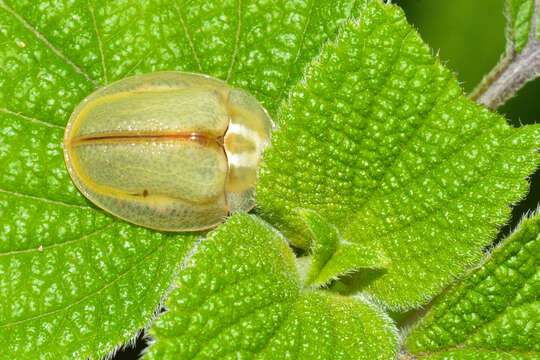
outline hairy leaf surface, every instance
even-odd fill
[[[391,359],[395,357],[397,343],[396,330],[387,316],[364,297],[345,297],[327,292],[303,287],[297,272],[294,255],[283,237],[275,230],[258,218],[244,214],[237,214],[213,233],[202,243],[185,270],[180,273],[176,286],[166,302],[169,311],[158,318],[152,329],[152,335],[158,340],[149,351],[149,359],[242,359],[356,359],[360,360]]]
[[[335,38],[339,25],[364,5],[360,1],[342,0],[320,2],[295,0],[269,1],[226,0],[217,2],[169,0],[122,1],[72,0],[0,0],[0,336],[4,345],[0,358],[20,359],[37,354],[41,358],[85,359],[90,355],[98,358],[132,336],[147,323],[183,261],[196,236],[162,234],[132,226],[108,216],[88,203],[73,186],[65,169],[61,149],[63,129],[71,112],[78,103],[98,87],[130,75],[161,70],[178,70],[198,72],[219,77],[252,92],[273,115],[292,84],[300,78],[305,65],[328,39]]]
[[[524,360],[540,359],[540,215],[536,216],[523,222],[515,233],[505,240],[501,247],[496,248],[482,264],[474,269],[462,280],[453,286],[434,302],[426,316],[414,327],[407,340],[406,347],[411,353],[421,359],[450,359],[455,360],[478,359]]]
[[[514,128],[508,126],[502,117],[466,99],[453,75],[443,67],[407,22],[400,8],[371,0],[359,19],[348,22],[342,29],[337,40],[326,45],[319,56],[308,66],[304,79],[293,88],[289,99],[280,112],[281,130],[274,134],[272,147],[267,150],[257,186],[257,200],[264,218],[284,232],[297,247],[311,247],[309,231],[295,209],[300,208],[314,210],[337,228],[344,240],[365,248],[383,249],[389,261],[385,271],[364,278],[363,288],[394,309],[405,309],[420,305],[439,292],[470,265],[481,259],[483,247],[489,243],[509,215],[509,204],[521,198],[529,187],[525,179],[535,168],[539,159],[535,152],[540,138],[537,126]],[[341,256],[355,256],[353,251]]]
[[[101,1],[93,0],[0,0],[0,337],[5,343],[0,358],[80,359],[99,358],[132,336],[149,321],[198,235],[173,235],[142,229],[113,218],[88,203],[72,185],[64,165],[61,148],[63,129],[73,108],[95,89],[129,75],[164,70],[195,71],[218,77],[255,94],[283,130],[275,138],[275,148],[267,154],[259,192],[260,212],[298,245],[310,246],[310,228],[331,229],[327,237],[319,232],[316,264],[310,281],[317,285],[358,268],[377,267],[381,276],[370,280],[363,288],[397,309],[421,304],[480,257],[480,249],[508,216],[506,205],[520,198],[527,188],[523,178],[532,171],[537,161],[532,151],[538,142],[537,128],[511,129],[500,118],[465,100],[453,77],[433,57],[396,8],[371,0],[226,0],[222,1],[182,0]],[[200,287],[174,292],[173,299],[210,297],[207,286],[219,288],[238,277],[248,285],[224,299],[233,302],[214,303],[223,313],[195,307],[170,311],[156,331],[163,341],[152,353],[191,352],[194,345],[203,353],[219,342],[219,355],[228,350],[270,358],[278,348],[283,356],[387,359],[395,355],[394,327],[366,295],[348,298],[302,286],[289,250],[274,230],[252,218],[239,216],[201,248],[211,259],[194,258],[193,267],[182,273],[201,280]],[[297,216],[296,208],[313,209],[321,218],[308,224]],[[245,323],[229,312],[231,304],[256,316]],[[216,281],[211,280],[216,270],[207,265],[230,258]],[[183,329],[186,312],[195,317],[193,328]],[[260,268],[266,269],[253,279],[243,270]],[[219,244],[230,253],[212,251],[212,244]],[[248,343],[238,340],[238,328],[244,331]],[[217,316],[205,319],[196,316],[200,312]],[[240,240],[223,246],[224,239]],[[293,88],[289,101],[279,110]],[[236,255],[236,246],[246,252]],[[231,323],[231,328],[216,328]]]

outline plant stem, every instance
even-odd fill
[[[469,96],[470,99],[482,104],[493,111],[516,94],[519,89],[528,82],[539,76],[540,76],[540,42],[537,38],[538,17],[540,8],[540,0],[536,0],[534,4],[533,19],[532,17],[531,28],[527,44],[520,53],[516,53],[514,48],[509,49],[508,53],[482,81],[473,91]]]

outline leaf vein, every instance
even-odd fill
[[[521,303],[516,306],[510,301],[508,301],[506,306],[504,310],[500,311],[490,320],[484,323],[467,336],[461,343],[461,345],[464,345],[471,340],[475,335],[479,334],[482,330],[498,320],[502,316],[508,311],[521,307],[529,303]],[[520,291],[535,274],[531,274],[531,276],[527,278],[523,281],[523,285],[519,289]],[[518,291],[515,291],[514,296],[512,299],[513,301],[518,295]],[[478,293],[482,296],[485,295]]]
[[[235,41],[233,53],[231,58],[231,62],[227,73],[226,81],[229,81],[236,60],[239,48],[240,37],[242,22],[242,0],[237,0],[238,5],[237,16],[238,16],[237,29],[235,37]]]
[[[95,14],[94,8],[91,3],[90,0],[88,0],[88,7],[92,18],[94,30],[96,34],[98,42],[98,48],[100,53],[101,59],[101,63],[103,71],[104,77],[104,85],[108,84],[108,81],[107,72],[104,54],[103,50],[102,37],[99,30],[98,29]]]
[[[21,250],[16,250],[4,253],[0,253],[0,257],[21,254],[37,252],[42,252],[48,249],[68,245],[75,243],[79,241],[85,240],[90,237],[98,234],[106,230],[110,227],[116,223],[112,222],[105,226],[93,232],[71,240],[66,241],[45,246],[41,246],[38,250],[38,248]]]
[[[289,82],[293,66],[297,63],[303,48],[308,27],[311,21],[314,7],[314,0],[312,0],[311,3],[308,16],[304,25],[297,52],[294,59],[292,63],[288,66],[286,79],[283,87],[278,97],[277,96],[277,101],[281,101],[279,100],[282,99],[284,93],[288,87],[288,82]]]
[[[25,323],[34,320],[58,313],[62,311],[67,310],[89,299],[100,294],[104,291],[118,282],[118,281],[126,276],[139,266],[148,260],[152,256],[163,249],[164,245],[162,244],[152,251],[139,261],[122,273],[120,274],[113,280],[99,289],[90,293],[75,301],[71,303],[54,310],[50,311],[23,319],[12,322],[8,322],[3,324],[0,324],[0,328],[13,326]]]
[[[416,218],[416,221],[406,223],[399,227],[388,231],[387,233],[393,233],[398,232],[402,229],[423,221],[427,219],[427,216],[425,216]],[[501,177],[495,174],[491,174],[488,172],[472,181],[476,184],[484,180],[488,176],[495,178],[501,178],[507,180],[509,177]],[[437,169],[444,165],[448,163],[450,159],[454,158],[462,149],[457,149],[459,150],[445,157],[438,165],[435,169]],[[456,200],[467,201],[462,192],[458,194],[449,198],[447,202],[456,201]],[[413,185],[419,184],[421,180],[425,180],[426,178],[415,177],[417,178],[408,184]],[[446,189],[441,186],[435,178],[431,178],[437,186],[438,185],[442,190]],[[480,136],[483,132],[479,132],[473,139],[475,139]],[[513,133],[508,136],[504,139],[506,140],[515,134]],[[469,145],[474,141],[472,140],[467,143],[463,146]],[[368,201],[367,204],[373,203],[372,201]],[[408,187],[411,188],[411,186]]]
[[[25,120],[32,122],[36,124],[45,126],[53,128],[56,128],[64,130],[65,128],[62,126],[58,125],[48,122],[34,118],[22,114],[22,113],[13,111],[5,108],[0,108],[0,112],[1,112],[18,117]]]
[[[48,47],[51,51],[62,59],[78,73],[81,75],[97,89],[100,85],[94,80],[83,70],[58,49],[46,38],[34,27],[31,25],[22,17],[12,9],[5,4],[2,0],[0,0],[0,8],[2,8],[13,16],[26,28]]]
[[[72,204],[56,200],[53,200],[37,196],[30,195],[16,192],[2,189],[0,189],[0,193],[2,193],[13,196],[40,201],[51,204],[56,205],[74,208],[77,208],[85,210],[90,210],[95,211],[95,209],[89,206]]]
[[[200,72],[202,73],[204,72],[202,66],[202,65],[198,56],[193,42],[186,25],[181,11],[177,0],[174,0],[174,6],[179,18],[183,28],[185,36],[188,42],[194,58],[196,63],[198,66]]]

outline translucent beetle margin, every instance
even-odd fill
[[[181,72],[157,72],[125,78],[97,90],[86,98],[76,107],[67,124],[64,139],[64,158],[70,175],[77,188],[90,200],[104,210],[120,218],[138,225],[165,231],[197,231],[217,226],[230,212],[239,211],[248,212],[254,205],[254,186],[263,151],[270,143],[273,124],[266,111],[254,97],[244,90],[231,87],[223,81],[201,74]]]

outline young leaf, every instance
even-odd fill
[[[314,210],[337,229],[345,240],[363,247],[382,248],[390,260],[385,272],[364,287],[394,309],[405,309],[423,304],[472,264],[481,259],[483,246],[489,243],[510,213],[507,205],[520,199],[527,190],[526,176],[532,172],[538,163],[537,149],[540,138],[537,125],[514,129],[507,125],[503,118],[466,99],[452,74],[441,65],[407,22],[401,10],[394,6],[371,0],[358,20],[348,22],[342,29],[337,41],[326,45],[318,58],[309,65],[304,79],[291,90],[291,96],[280,112],[281,130],[274,134],[272,147],[267,150],[257,186],[257,200],[264,218],[284,232],[299,247],[310,248],[310,235],[295,209],[301,208]]]
[[[394,326],[383,312],[363,297],[345,297],[327,292],[302,287],[296,268],[293,253],[280,234],[258,218],[244,214],[237,214],[212,233],[202,243],[185,270],[180,273],[176,286],[166,301],[169,311],[158,318],[150,332],[156,339],[149,352],[149,358],[162,360],[203,358],[210,359],[224,358],[275,359],[391,359],[395,357],[397,340]]]
[[[378,249],[373,246],[363,247],[360,245],[346,242],[339,234],[336,228],[327,222],[319,215],[313,211],[303,209],[298,211],[300,215],[305,222],[312,236],[311,256],[306,258],[309,260],[309,267],[305,281],[306,285],[320,286],[325,284],[343,274],[362,268],[384,268],[389,260],[385,255],[383,249]]]
[[[540,328],[538,322],[540,315],[540,214],[530,219],[523,221],[518,230],[506,240],[500,247],[495,249],[483,263],[474,269],[463,279],[448,289],[441,297],[437,299],[423,319],[413,328],[406,342],[406,347],[412,355],[420,359],[502,359],[540,359]]]

